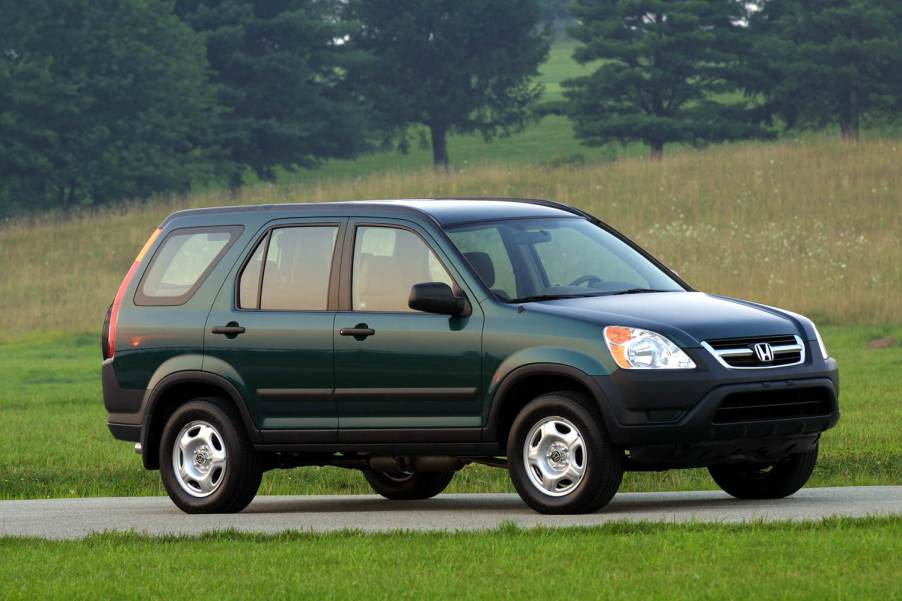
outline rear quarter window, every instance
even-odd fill
[[[190,299],[238,236],[242,230],[242,226],[217,226],[213,227],[186,228],[173,230],[165,239],[154,255],[148,268],[139,284],[135,300],[136,305],[182,305]]]

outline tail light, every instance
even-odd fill
[[[102,343],[104,359],[108,359],[114,357],[116,348],[115,343],[117,332],[118,319],[122,300],[130,284],[142,261],[152,245],[159,235],[161,231],[158,227],[148,239],[135,259],[122,281],[112,304],[108,310],[103,329],[103,339]]]

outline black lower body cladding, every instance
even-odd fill
[[[610,376],[593,378],[598,388],[597,393],[607,410],[608,427],[612,441],[630,449],[629,469],[657,469],[704,466],[727,461],[769,461],[791,454],[805,452],[818,443],[820,433],[834,426],[839,419],[838,378],[835,362],[831,360],[818,367],[810,364],[786,369],[736,370],[724,369],[665,373],[620,371]]]
[[[116,421],[113,417],[124,414],[137,414],[141,409],[146,390],[142,389],[123,388],[117,378],[112,359],[108,359],[103,362],[101,369],[101,378],[104,402],[106,409],[111,415],[111,421]]]
[[[630,446],[630,454],[627,460],[627,470],[642,471],[704,467],[725,463],[748,462],[760,464],[772,464],[789,455],[806,453],[818,446],[820,433],[813,434],[741,438],[730,440],[717,440],[687,443],[643,444]]]
[[[840,416],[834,382],[827,378],[810,379],[726,384],[716,386],[694,403],[690,408],[676,409],[673,417],[666,421],[656,418],[658,408],[653,406],[641,411],[645,420],[631,423],[617,422],[609,425],[612,439],[617,444],[653,444],[669,442],[698,442],[714,440],[732,440],[746,438],[757,438],[822,432],[834,425]],[[733,421],[720,421],[721,409],[725,402],[746,395],[758,400],[760,406],[772,405],[773,414],[769,415],[763,412],[759,417]],[[793,393],[807,398],[815,396],[819,399],[815,413],[787,416],[781,407],[792,403]],[[611,397],[605,396],[604,401],[615,415],[621,409]],[[674,405],[679,401],[679,390],[674,390]],[[766,402],[772,398],[774,403]]]
[[[107,358],[101,366],[101,380],[105,407],[109,414],[108,427],[112,435],[117,439],[132,442],[140,442],[143,419],[141,408],[146,391],[142,389],[131,389],[120,387],[113,365],[113,360]]]

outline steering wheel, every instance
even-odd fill
[[[588,274],[579,277],[569,284],[569,286],[578,286],[585,283],[589,284],[590,287],[594,287],[594,284],[599,284],[603,283],[603,279],[595,275]]]

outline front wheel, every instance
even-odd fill
[[[767,464],[744,462],[709,466],[708,470],[715,482],[726,492],[732,496],[741,499],[772,499],[781,498],[794,494],[806,484],[812,474],[818,458],[818,446],[816,445],[807,452],[787,456],[775,463]]]
[[[261,481],[262,473],[252,446],[237,415],[228,404],[216,398],[198,398],[177,408],[164,426],[160,446],[160,467],[163,483],[171,499],[179,508],[188,513],[228,513],[241,511],[255,496]]]
[[[406,470],[395,473],[382,472],[368,468],[362,471],[367,481],[376,493],[388,499],[395,500],[413,500],[426,499],[436,496],[444,490],[453,478],[454,471],[424,472],[418,472],[414,470]]]
[[[623,452],[609,442],[598,409],[587,397],[571,392],[557,392],[543,395],[528,403],[513,422],[507,445],[507,454],[512,482],[522,499],[537,512],[549,514],[573,514],[594,512],[607,504],[618,490],[624,470]]]

